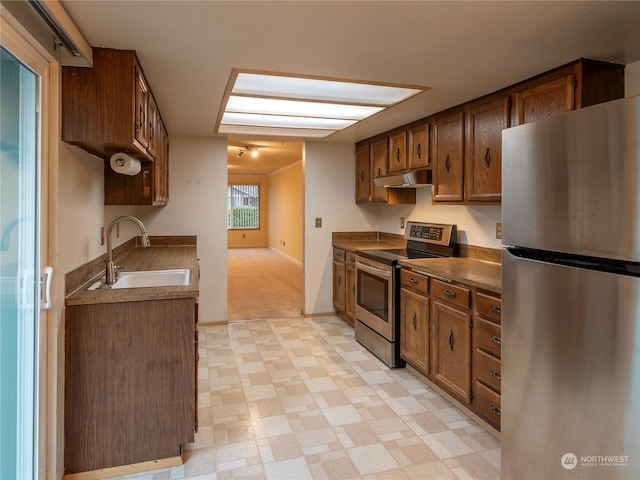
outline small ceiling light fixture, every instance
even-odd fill
[[[250,145],[248,145],[244,148],[239,148],[237,153],[236,155],[239,159],[244,153],[245,152],[251,152],[251,157],[253,158],[257,158],[258,156],[258,148],[254,146]]]
[[[215,128],[216,133],[324,138],[429,89],[430,87],[374,83],[321,77],[300,76],[268,72],[232,70]]]

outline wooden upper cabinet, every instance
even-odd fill
[[[429,148],[429,123],[416,126],[409,129],[407,142],[408,144],[408,150],[407,167],[409,170],[414,169],[428,167],[430,166]]]
[[[388,169],[387,165],[388,157],[388,147],[387,138],[385,137],[376,141],[372,141],[370,145],[372,178],[388,176]],[[387,202],[388,198],[387,188],[380,186],[376,186],[372,183],[371,188],[371,202]]]
[[[93,48],[94,68],[62,67],[62,139],[106,160],[105,165],[105,205],[165,205],[168,200],[168,142],[166,130],[155,99],[138,61],[135,51]],[[143,161],[141,172],[134,176],[117,174],[109,166],[109,158],[116,152],[124,152]]]
[[[356,145],[356,176],[355,197],[356,203],[367,202],[370,200],[371,181],[370,158],[370,153],[369,142]]]
[[[105,159],[118,152],[125,152],[144,161],[154,161],[158,148],[150,144],[150,135],[157,131],[156,123],[161,120],[156,104],[138,61],[135,51],[93,48],[94,68],[74,67],[62,67],[62,140],[77,146],[95,155]]]
[[[407,135],[405,130],[402,131],[389,136],[388,160],[389,172],[400,172],[406,170],[407,166],[407,157],[406,153],[407,149]]]
[[[517,125],[560,114],[572,110],[624,97],[624,65],[585,59],[581,59],[533,78],[515,86],[515,112],[513,124]]]
[[[516,94],[516,108],[517,124],[523,124],[560,114],[575,109],[574,89],[575,87],[575,76],[572,74],[543,84],[531,87]]]
[[[435,118],[433,122],[433,145],[434,175],[433,202],[463,202],[464,144],[464,111]]]
[[[509,97],[499,97],[470,108],[466,111],[466,127],[467,137],[465,159],[465,198],[470,202],[500,202],[502,177],[501,171],[502,163],[502,130],[509,127]]]

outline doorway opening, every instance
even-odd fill
[[[269,141],[250,139],[228,139],[227,235],[228,245],[227,281],[228,289],[228,321],[249,320],[259,318],[285,318],[303,315],[304,302],[303,273],[303,142]]]

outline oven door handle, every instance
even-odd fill
[[[378,268],[372,266],[368,264],[362,262],[356,259],[356,268],[374,275],[386,277],[391,277],[392,273],[391,271]]]

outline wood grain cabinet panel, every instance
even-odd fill
[[[370,147],[368,142],[365,143],[357,145],[356,150],[356,188],[355,197],[356,203],[370,202],[371,188]]]
[[[464,198],[463,190],[464,160],[464,112],[458,112],[435,118],[433,122],[433,151],[434,171],[433,202],[462,202]]]
[[[432,307],[431,356],[432,365],[431,372],[436,382],[467,405],[471,403],[471,314],[467,311],[443,302],[434,298]]]
[[[407,149],[408,151],[407,166],[408,170],[430,167],[429,136],[429,122],[422,125],[415,126],[409,129],[407,142],[408,144]]]
[[[378,177],[383,177],[388,175],[388,142],[386,137],[375,141],[370,144],[371,152],[371,173],[372,179]],[[388,190],[383,186],[377,186],[372,183],[371,188],[371,201],[385,203],[388,201]]]
[[[400,355],[404,360],[424,375],[429,375],[429,359],[430,355],[429,350],[430,314],[429,310],[430,306],[430,302],[428,297],[403,288],[401,294]]]
[[[389,172],[401,172],[407,169],[407,138],[406,131],[402,131],[389,136],[389,146],[388,157]]]
[[[470,108],[466,111],[467,135],[465,161],[465,197],[468,202],[501,202],[502,172],[502,130],[509,127],[509,97],[501,97]]]
[[[196,418],[195,387],[196,336],[195,332],[196,314],[195,298],[67,306],[65,324],[65,474],[76,473],[179,456],[183,445],[193,441]]]

